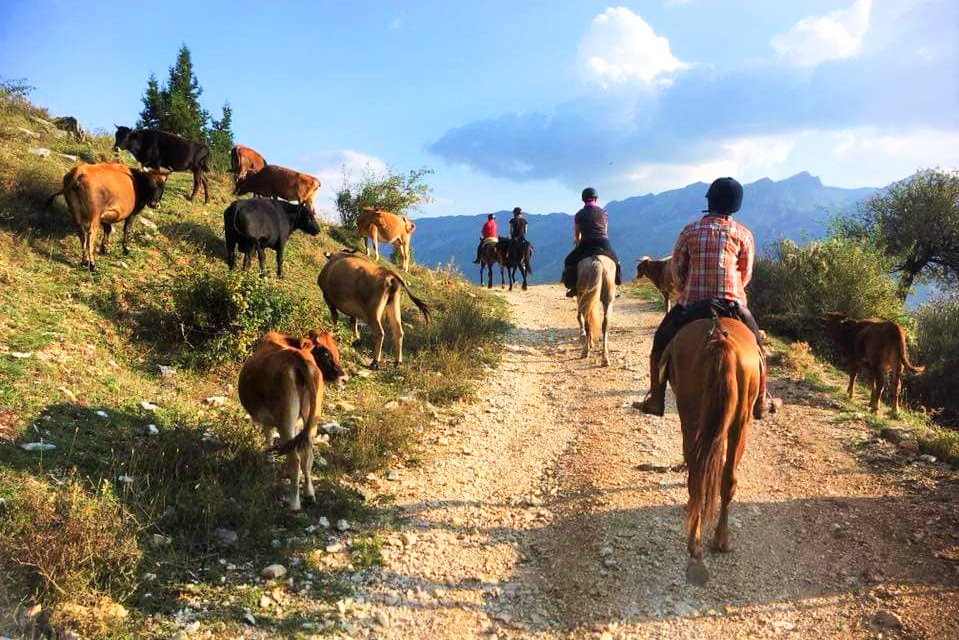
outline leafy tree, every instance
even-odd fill
[[[872,236],[883,252],[894,259],[894,271],[899,273],[898,296],[904,300],[916,280],[933,279],[951,283],[959,282],[959,172],[932,169],[918,172],[910,178],[895,184],[866,202],[860,218],[861,230]]]
[[[434,172],[426,167],[410,171],[405,176],[387,168],[386,173],[380,173],[367,165],[360,180],[352,183],[351,176],[344,165],[343,172],[343,185],[336,195],[336,206],[345,227],[352,228],[356,226],[356,221],[363,207],[376,207],[403,215],[409,210],[431,201],[431,187],[423,182],[424,177]]]

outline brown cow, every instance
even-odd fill
[[[651,282],[663,296],[666,314],[670,309],[670,295],[677,298],[680,292],[675,288],[673,278],[671,256],[656,260],[644,255],[637,263],[636,278],[640,279],[644,278]]]
[[[318,417],[322,408],[324,381],[343,383],[347,377],[340,365],[339,354],[331,332],[321,334],[311,329],[308,338],[300,339],[272,331],[264,336],[254,354],[247,359],[240,371],[237,388],[241,403],[256,424],[260,424],[268,444],[274,427],[280,433],[280,443],[267,449],[275,454],[287,454],[286,467],[292,483],[292,490],[289,501],[290,508],[295,511],[300,510],[299,472],[303,472],[306,497],[313,499],[314,495],[311,473],[313,458],[313,445],[316,434]],[[293,437],[294,429],[298,423],[302,425],[299,434]]]
[[[866,368],[872,379],[871,412],[878,412],[879,402],[885,383],[885,373],[891,370],[893,379],[891,408],[894,416],[898,415],[901,377],[904,367],[914,373],[922,372],[924,367],[913,366],[908,359],[903,329],[895,322],[874,318],[856,321],[838,312],[830,312],[820,319],[826,334],[838,347],[847,364],[847,370],[850,376],[847,392],[848,398],[853,399],[856,376],[861,368]]]
[[[249,193],[265,197],[280,198],[290,201],[295,201],[306,206],[313,212],[313,196],[321,185],[318,179],[312,176],[279,166],[267,164],[260,170],[255,173],[250,173],[237,180],[234,190],[235,195],[241,195]]]
[[[383,242],[390,243],[400,252],[403,270],[409,272],[410,238],[415,228],[415,224],[407,217],[388,211],[372,207],[364,207],[357,219],[357,231],[363,237],[367,256],[370,254],[369,241],[372,240],[375,258],[379,260],[378,243]]]
[[[427,323],[430,319],[429,309],[423,301],[414,296],[400,276],[366,258],[345,250],[334,254],[326,254],[328,261],[319,274],[317,282],[323,292],[323,296],[329,308],[334,325],[338,320],[338,311],[350,317],[354,338],[359,341],[358,319],[362,319],[373,330],[376,344],[371,368],[377,368],[380,363],[384,338],[382,319],[385,312],[395,347],[397,364],[402,363],[402,343],[404,334],[400,312],[400,286],[404,289],[422,313]]]
[[[250,172],[254,173],[258,172],[266,166],[264,158],[257,152],[251,148],[240,145],[235,145],[231,150],[231,171],[234,175],[235,182],[246,176]]]
[[[47,203],[49,207],[57,195],[63,194],[78,229],[83,255],[82,264],[88,264],[91,271],[95,271],[94,248],[98,226],[103,228],[103,237],[100,249],[101,255],[106,253],[113,224],[124,221],[122,246],[125,254],[129,253],[128,244],[129,227],[134,218],[145,206],[156,207],[162,195],[167,173],[162,171],[133,169],[121,164],[106,163],[102,164],[81,164],[70,170],[63,178],[63,188],[51,196]]]

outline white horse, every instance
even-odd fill
[[[616,266],[613,260],[606,256],[600,255],[585,258],[579,261],[577,267],[577,315],[582,341],[582,358],[587,358],[590,347],[598,340],[600,328],[600,305],[602,305],[602,366],[609,366],[608,339],[608,332],[616,290],[615,278]]]

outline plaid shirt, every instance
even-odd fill
[[[677,303],[684,305],[708,298],[718,298],[737,301],[745,307],[747,303],[745,287],[751,279],[754,259],[754,241],[751,232],[743,225],[727,217],[707,215],[685,227],[678,238],[672,256],[672,265],[674,281],[681,292]]]

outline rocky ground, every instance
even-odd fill
[[[675,466],[681,459],[678,418],[672,405],[663,419],[644,415],[629,406],[647,389],[646,354],[661,313],[651,304],[621,297],[617,302],[611,338],[613,366],[600,368],[598,356],[579,360],[573,305],[555,285],[506,294],[517,321],[501,367],[484,382],[479,401],[427,436],[420,465],[396,470],[378,486],[396,497],[396,530],[385,537],[384,564],[357,575],[358,593],[348,604],[362,635],[396,638],[598,638],[858,637],[959,638],[959,485],[956,474],[935,462],[876,439],[860,419],[840,419],[830,397],[778,379],[772,384],[787,403],[782,413],[752,425],[732,513],[733,552],[706,555],[711,577],[705,588],[687,584],[685,543],[681,521],[686,498],[685,473]]]

